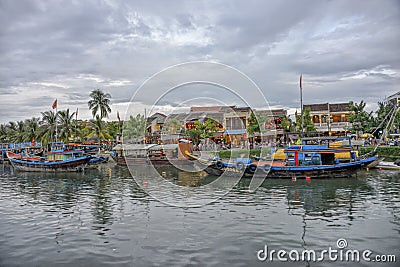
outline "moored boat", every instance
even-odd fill
[[[7,155],[11,163],[15,170],[21,171],[36,172],[70,172],[83,171],[85,167],[91,159],[91,156],[84,156],[82,151],[52,151],[47,153],[45,157],[32,156],[7,152]]]
[[[285,153],[286,157],[284,161],[255,161],[248,158],[237,158],[236,161],[224,162],[220,160],[210,160],[208,165],[205,170],[208,174],[221,176],[222,174],[233,175],[240,175],[244,177],[288,178],[292,179],[311,178],[348,178],[356,175],[357,171],[378,160],[378,157],[357,158],[356,153],[349,148],[331,148],[316,146],[292,146],[285,149]],[[351,157],[347,162],[340,161],[334,156],[338,153],[350,153]]]
[[[400,161],[392,162],[385,161],[381,161],[375,168],[387,170],[400,170]]]
[[[112,153],[110,154],[114,160],[118,165],[151,165],[159,166],[170,165],[192,165],[193,163],[185,153],[186,151],[193,152],[193,145],[190,143],[181,143],[177,144],[168,144],[164,145],[152,144],[119,144],[114,147]]]

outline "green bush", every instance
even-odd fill
[[[384,157],[389,160],[393,160],[400,159],[400,146],[379,146],[376,151],[378,156],[380,157]],[[368,147],[361,147],[360,150],[360,154],[363,155],[367,153],[372,151],[375,148],[372,146]]]
[[[261,152],[261,150],[249,150],[251,151],[245,150],[223,150],[218,152],[218,154],[220,158],[230,158],[232,155],[232,158],[240,158],[244,153],[246,158],[246,155],[248,152],[250,157],[256,156],[260,156]],[[270,153],[270,149],[265,148],[264,150],[263,148],[263,156],[264,156]]]

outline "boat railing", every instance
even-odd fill
[[[34,147],[32,148],[37,148],[42,147],[42,143],[40,142],[24,142],[22,143],[14,143],[6,144],[4,143],[0,144],[0,148],[1,150],[5,150],[20,149]]]

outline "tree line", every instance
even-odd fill
[[[65,142],[76,141],[84,141],[92,139],[100,140],[115,139],[120,132],[120,126],[118,122],[109,122],[103,121],[111,112],[110,104],[111,102],[111,95],[100,90],[96,89],[91,92],[89,96],[88,106],[91,111],[93,118],[89,120],[77,120],[77,112],[71,112],[69,108],[65,110],[54,111],[54,107],[50,110],[41,112],[41,117],[33,117],[29,119],[18,121],[10,121],[9,123],[0,125],[0,142],[5,143],[37,142],[41,142],[45,145],[56,140]]]
[[[146,136],[146,118],[141,114],[134,116],[130,116],[128,120],[122,124],[114,121],[103,121],[111,112],[110,104],[112,96],[97,89],[91,92],[89,96],[88,107],[91,111],[92,115],[92,119],[88,120],[76,120],[76,112],[71,112],[69,108],[56,112],[52,110],[41,112],[41,116],[15,122],[11,121],[6,124],[0,125],[0,142],[5,143],[16,143],[33,141],[41,142],[45,145],[56,140],[66,142],[74,141],[101,140],[114,140],[122,133],[126,140]],[[390,111],[396,103],[388,103],[378,102],[378,110],[369,112],[365,111],[366,103],[362,101],[359,103],[350,102],[349,111],[350,109],[349,121],[353,127],[347,130],[352,133],[372,133],[387,116]],[[197,141],[200,139],[212,137],[214,133],[220,130],[220,124],[212,119],[208,119],[203,122],[196,121],[191,129],[187,130],[181,123],[174,119],[167,121],[162,130],[162,134],[175,134],[184,132],[185,136],[190,137]],[[247,127],[249,135],[260,131],[260,126],[264,125],[270,119],[265,116],[256,115],[251,113]],[[288,132],[297,132],[301,131],[301,118],[300,114],[296,114],[296,122],[292,121],[289,116],[280,117],[280,122],[283,129]],[[309,109],[305,109],[303,113],[303,127],[306,132],[311,132],[316,130],[312,120]],[[397,130],[400,126],[400,113],[395,116],[394,126]],[[56,123],[57,125],[57,139],[56,136]]]

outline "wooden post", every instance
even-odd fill
[[[295,166],[299,166],[299,152],[297,149],[295,152]]]

